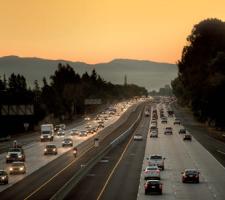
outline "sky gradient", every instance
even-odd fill
[[[193,26],[202,20],[208,18],[218,18],[225,21],[225,0],[163,0],[159,1],[145,0],[0,0],[0,56],[15,55],[26,57],[39,57],[53,59],[61,59],[91,63],[107,62],[115,58],[125,58],[149,60],[174,63],[180,58],[183,46],[186,44],[186,38],[190,33]]]

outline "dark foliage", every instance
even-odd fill
[[[225,23],[217,19],[207,19],[194,26],[191,35],[189,35],[187,39],[188,45],[184,47],[181,59],[178,62],[178,69],[179,67],[178,77],[172,81],[172,85],[174,93],[178,98],[179,102],[183,104],[191,107],[195,115],[202,121],[211,123],[221,127],[225,127],[225,104],[224,106],[225,98]]]

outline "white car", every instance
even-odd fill
[[[149,179],[153,180],[153,179],[155,180],[157,180],[155,179],[160,180],[160,170],[157,165],[150,165],[152,166],[147,166],[145,170],[144,171],[144,179],[147,180],[151,180]]]
[[[157,138],[158,136],[158,131],[157,130],[153,130],[152,132],[151,130],[150,137],[151,138]]]
[[[143,136],[140,134],[135,134],[133,138],[135,140],[140,140],[138,141],[143,140]]]
[[[164,158],[160,155],[152,155],[149,157],[147,157],[149,167],[150,166],[154,165],[158,166],[159,169],[164,170],[165,166],[164,168],[164,162],[165,158]]]

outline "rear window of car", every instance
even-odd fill
[[[188,175],[197,175],[199,173],[197,171],[193,171],[192,170],[184,172]]]
[[[162,159],[162,156],[154,155],[156,156],[151,156],[150,159]]]
[[[56,146],[54,145],[48,145],[45,147],[50,148],[56,148]]]

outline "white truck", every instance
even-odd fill
[[[54,128],[53,124],[42,124],[41,127],[41,137],[40,135],[41,142],[44,141],[53,141],[54,135]]]

